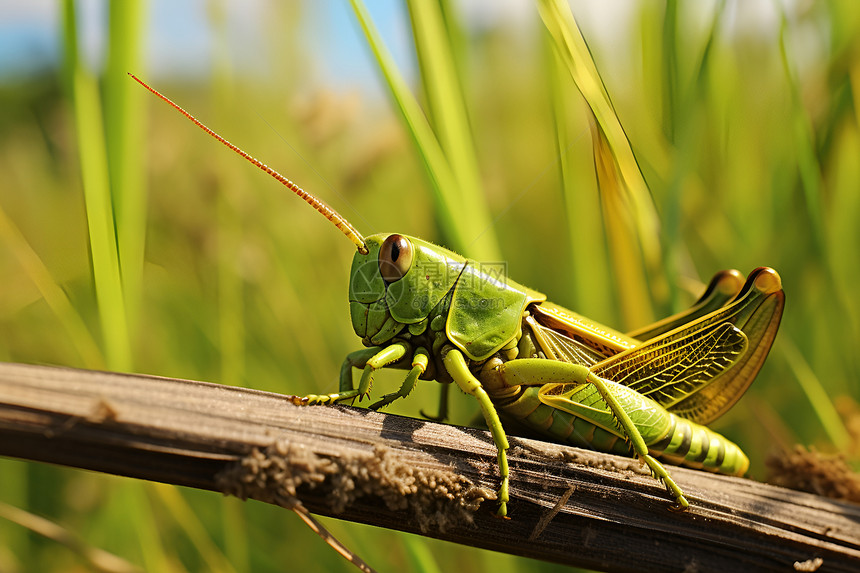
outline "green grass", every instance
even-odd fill
[[[484,198],[481,194],[478,170],[463,97],[454,65],[452,48],[441,7],[418,1],[409,3],[413,26],[416,53],[423,73],[422,91],[431,113],[426,115],[393,61],[361,0],[351,0],[354,11],[385,80],[396,107],[400,111],[428,173],[439,219],[445,235],[452,247],[468,256],[487,261],[498,260],[500,255]],[[426,118],[431,114],[433,125]]]
[[[111,192],[108,150],[97,77],[82,63],[78,48],[78,28],[74,2],[65,2],[63,13],[66,82],[66,89],[74,114],[80,169],[87,219],[94,285],[98,304],[103,346],[108,367],[115,370],[124,371],[130,369],[132,365],[128,323],[120,267],[119,239],[120,233],[117,228],[116,202]],[[119,158],[116,168],[124,167]],[[120,116],[114,123],[124,121]],[[134,111],[126,110],[125,115]]]
[[[691,14],[688,3],[637,6],[630,33],[608,44],[581,21],[583,45],[562,2],[537,2],[529,35],[501,25],[475,31],[449,3],[408,2],[420,85],[409,86],[365,17],[362,25],[388,99],[374,102],[344,90],[311,87],[314,59],[301,45],[302,11],[277,5],[264,28],[270,72],[261,78],[234,61],[223,13],[211,13],[217,51],[210,75],[157,81],[155,86],[231,140],[332,204],[363,232],[398,231],[426,238],[488,260],[503,258],[513,279],[548,293],[549,299],[624,330],[686,306],[717,269],[773,266],[783,277],[788,304],[772,356],[746,396],[713,427],[742,445],[753,461],[751,476],[762,480],[768,451],[802,442],[858,460],[857,425],[860,261],[860,64],[857,60],[860,12],[851,2],[819,4],[785,18],[772,34],[750,32],[719,4],[713,13]],[[111,57],[101,79],[79,60],[73,14],[67,11],[63,76],[0,84],[0,274],[0,356],[3,360],[118,369],[228,383],[293,394],[335,391],[340,361],[360,344],[350,327],[346,297],[352,246],[311,210],[140,89],[124,73],[139,70],[146,11],[117,2],[110,21]],[[265,505],[14,460],[0,460],[0,500],[54,521],[78,533],[84,541],[152,571],[247,570],[352,570],[288,512]],[[554,566],[325,518],[333,533],[379,570],[555,571]],[[59,571],[84,566],[81,556],[0,519],[0,571]],[[435,407],[439,388],[428,383],[390,411],[410,415]],[[476,412],[472,401],[456,392],[450,398],[455,423],[467,423]],[[399,376],[382,374],[375,385],[377,393],[398,383]]]

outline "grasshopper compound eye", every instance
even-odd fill
[[[413,246],[407,238],[398,234],[392,234],[386,238],[381,247],[379,254],[379,266],[380,272],[384,280],[388,283],[395,282],[403,277],[408,271],[411,265],[413,258]]]

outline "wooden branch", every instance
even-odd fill
[[[742,479],[671,467],[670,471],[693,505],[688,512],[674,513],[665,490],[632,460],[527,439],[511,438],[511,520],[495,519],[496,450],[487,432],[345,407],[296,407],[278,394],[192,381],[16,364],[0,364],[0,454],[227,493],[286,505],[298,499],[314,513],[431,536],[463,544],[572,565],[608,571],[808,570],[857,571],[860,566],[860,507]]]

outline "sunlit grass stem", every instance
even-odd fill
[[[93,275],[98,303],[103,342],[108,368],[119,371],[129,371],[132,361],[126,311],[120,270],[115,215],[111,193],[101,101],[96,77],[86,69],[79,56],[75,4],[72,0],[63,2],[64,42],[67,77],[74,113],[80,167],[86,207]]]

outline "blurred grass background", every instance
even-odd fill
[[[614,3],[611,22],[578,1],[570,6],[590,50],[580,51],[603,77],[580,76],[564,56],[565,5],[549,1],[512,8],[470,8],[448,1],[397,6],[402,35],[389,60],[371,32],[363,40],[367,60],[387,71],[354,84],[321,79],[318,54],[308,52],[308,23],[324,14],[311,3],[263,3],[255,30],[264,52],[248,56],[235,32],[231,2],[208,2],[201,16],[212,37],[212,56],[189,74],[148,74],[148,30],[169,20],[177,31],[189,24],[162,3],[111,2],[103,20],[106,57],[94,64],[81,54],[80,6],[68,0],[55,24],[62,55],[56,66],[0,75],[0,359],[185,377],[295,394],[335,391],[341,359],[360,345],[350,327],[346,297],[352,246],[314,212],[143,91],[125,73],[136,72],[220,133],[333,205],[364,233],[397,231],[430,239],[484,260],[505,260],[512,278],[547,293],[551,300],[621,329],[631,328],[687,306],[717,269],[773,266],[783,278],[788,300],[780,334],[765,368],[744,398],[713,427],[741,444],[752,460],[751,477],[763,480],[766,453],[801,442],[858,461],[860,305],[860,8],[848,0],[809,3],[725,2],[691,5],[668,1]],[[0,461],[0,500],[63,524],[88,542],[152,571],[352,570],[294,516],[280,509],[203,493],[6,459]],[[328,519],[324,522],[342,541],[379,570],[554,571],[560,567]],[[0,519],[0,571],[84,571],[92,565],[62,546]],[[436,407],[438,388],[429,382],[389,411],[413,416]],[[453,422],[468,423],[475,411],[470,399],[452,394]],[[639,168],[631,160],[611,122],[620,120]],[[378,376],[376,392],[400,382],[396,374]],[[354,21],[354,33],[365,37],[348,4],[335,5]]]

